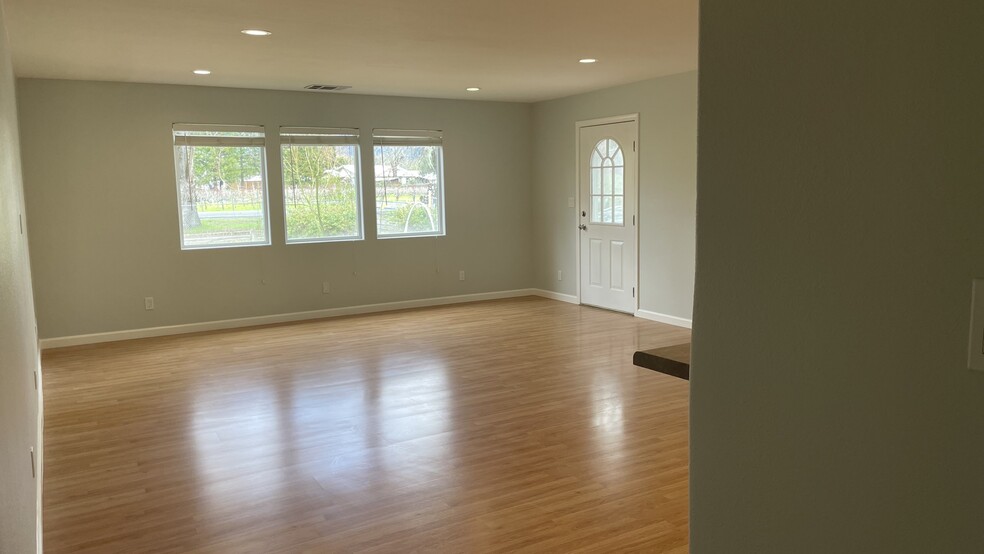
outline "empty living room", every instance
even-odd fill
[[[984,2],[633,0],[609,4],[579,0],[163,1],[0,0],[0,554],[119,553],[577,552],[732,553],[984,553],[984,71]]]

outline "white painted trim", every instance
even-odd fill
[[[580,304],[577,296],[541,289],[533,289],[533,294],[537,296],[573,304]]]
[[[37,431],[35,459],[36,496],[36,544],[37,554],[43,554],[43,494],[44,472],[44,415],[43,378],[41,360],[41,342],[37,339],[37,356],[36,360],[37,384]]]
[[[635,234],[636,264],[636,275],[634,304],[636,310],[639,310],[641,294],[641,269],[640,246],[641,206],[641,174],[640,113],[636,113],[585,120],[575,122],[575,225],[574,236],[575,258],[576,296],[577,303],[581,304],[581,232],[576,226],[581,222],[581,177],[580,166],[581,144],[580,134],[581,128],[613,124],[635,122],[635,132],[634,141],[636,145],[635,156],[636,201],[634,230]]]
[[[578,302],[568,295],[535,289],[517,289],[513,290],[450,296],[326,309],[318,310],[185,324],[61,337],[41,339],[40,344],[42,349],[48,349],[89,344],[218,330],[324,318],[399,310],[404,309],[529,296],[539,296],[567,302]]]
[[[639,120],[639,112],[635,113],[585,120],[577,121],[575,126],[579,129],[583,127],[598,126],[619,123],[637,121]]]
[[[692,320],[669,315],[640,309],[635,312],[635,317],[637,317],[662,323],[690,329],[692,328]]]

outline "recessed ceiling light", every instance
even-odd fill
[[[465,91],[472,92],[477,92],[481,90],[479,87],[469,87],[465,89],[467,90]]]
[[[252,36],[268,36],[272,34],[271,32],[265,30],[259,29],[245,29],[241,31],[244,34]]]
[[[579,60],[579,63],[586,64],[591,64],[597,62],[597,59],[591,58],[584,58]]]
[[[195,69],[197,70],[193,70],[193,73],[197,75],[207,75],[211,74],[211,71],[206,69]]]

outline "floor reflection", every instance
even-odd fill
[[[329,360],[314,374],[302,367],[266,369],[269,379],[224,379],[221,385],[200,387],[193,398],[194,409],[190,430],[194,445],[197,475],[209,510],[230,513],[243,507],[266,503],[268,517],[279,503],[270,501],[291,493],[284,490],[289,482],[310,480],[336,501],[348,501],[356,495],[440,485],[446,475],[440,468],[450,456],[453,439],[453,415],[447,365],[443,359],[412,352],[395,355],[366,356],[361,363],[336,366]]]
[[[625,401],[621,383],[616,375],[605,369],[600,369],[592,376],[591,401],[593,438],[600,452],[604,452],[604,460],[607,470],[612,469],[610,464],[622,460],[625,456]]]
[[[276,382],[270,379],[258,381],[255,377],[243,380],[225,379],[220,387],[209,387],[198,390],[194,397],[191,430],[196,453],[195,460],[198,481],[203,491],[203,497],[210,510],[233,512],[245,506],[256,506],[281,493],[284,486],[284,468],[290,465],[285,457],[289,449],[290,434],[284,435],[284,410]]]

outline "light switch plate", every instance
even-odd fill
[[[968,354],[968,367],[975,370],[984,371],[984,279],[976,279],[973,281],[970,332]]]

